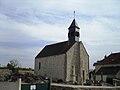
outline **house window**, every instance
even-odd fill
[[[36,85],[31,85],[30,88],[30,90],[36,90]]]
[[[39,62],[39,69],[41,69],[41,62]]]

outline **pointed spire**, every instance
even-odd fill
[[[69,28],[68,29],[75,27],[79,29],[80,29],[78,26],[77,22],[75,20],[75,18],[74,18]]]

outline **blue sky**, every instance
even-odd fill
[[[68,28],[72,21],[74,16],[73,13],[74,9],[76,12],[76,20],[80,28],[80,40],[82,40],[90,56],[90,67],[92,68],[93,63],[99,60],[103,59],[104,55],[108,55],[112,52],[119,52],[120,50],[120,0],[0,0],[0,64],[5,65],[11,60],[14,59],[18,59],[21,64],[21,66],[26,67],[34,67],[34,58],[43,47],[47,44],[55,43],[58,42],[68,40],[67,36],[68,30]]]

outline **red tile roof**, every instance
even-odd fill
[[[94,67],[96,65],[102,65],[115,64],[120,64],[120,52],[116,53],[112,53],[107,57],[106,57],[102,60],[100,61],[96,61],[98,62],[94,63]]]

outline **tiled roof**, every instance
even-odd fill
[[[41,52],[34,58],[48,57],[47,56],[59,55],[65,53],[70,49],[72,45],[68,45],[68,41],[63,41],[65,42],[56,43],[56,44],[47,45],[41,50],[43,51],[39,51]]]
[[[115,64],[120,64],[120,52],[118,53],[113,53],[109,55],[109,56],[104,58],[103,60],[99,61],[98,60],[95,64],[94,62],[94,65],[102,65]]]
[[[102,75],[100,74],[107,75],[116,75],[120,70],[120,66],[115,66],[117,67],[101,67],[96,73],[96,75]]]

